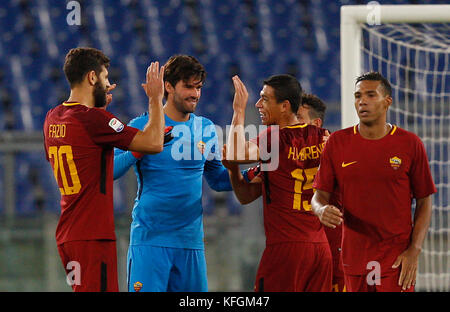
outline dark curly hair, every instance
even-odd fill
[[[102,66],[109,67],[110,60],[103,52],[99,50],[94,48],[84,47],[80,47],[71,49],[67,54],[65,58],[65,62],[63,68],[64,72],[69,83],[71,88],[78,84],[82,82],[86,74],[93,70],[94,70],[97,75],[102,71]]]
[[[164,81],[170,83],[174,87],[181,80],[185,82],[192,78],[198,79],[198,82],[204,82],[206,78],[206,72],[203,66],[195,57],[187,55],[175,55],[170,57],[164,66]],[[163,94],[166,99],[168,94],[166,90]]]
[[[310,109],[308,113],[311,119],[320,118],[324,123],[325,114],[326,110],[326,106],[322,100],[320,98],[313,94],[306,94],[306,93],[302,95],[302,106],[307,105]]]

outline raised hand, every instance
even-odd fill
[[[159,62],[156,61],[151,63],[147,69],[146,76],[146,82],[141,85],[149,99],[150,100],[154,99],[161,101],[164,95],[164,66],[159,67]]]
[[[233,102],[233,110],[237,112],[245,111],[246,106],[248,99],[248,92],[245,86],[238,76],[236,75],[232,77],[233,84],[235,89],[235,92]]]

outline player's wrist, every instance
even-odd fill
[[[154,96],[150,95],[148,97],[148,101],[150,106],[157,106],[162,104],[163,96],[161,95]]]
[[[422,249],[422,247],[414,244],[412,243],[408,248],[411,252],[417,255],[419,255],[421,253]]]
[[[322,220],[322,217],[327,206],[328,205],[323,205],[316,209],[313,209],[313,211],[320,220]]]

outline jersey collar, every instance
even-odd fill
[[[391,129],[389,133],[389,135],[393,135],[396,131],[397,130],[397,126],[395,125],[391,125]],[[353,131],[354,135],[358,134],[359,130],[358,132],[358,124],[353,127]]]

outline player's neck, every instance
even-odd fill
[[[358,126],[358,130],[361,136],[366,139],[375,140],[380,139],[387,135],[390,131],[392,129],[392,125],[383,120],[383,122],[371,124],[359,123]]]
[[[95,107],[94,102],[94,98],[92,94],[92,92],[87,91],[81,88],[72,88],[71,91],[70,95],[66,102],[76,102],[91,108]]]
[[[166,115],[172,120],[178,122],[183,122],[188,121],[190,117],[190,113],[185,113],[181,112],[175,108],[175,105],[169,101],[167,101],[163,108],[164,110],[165,115]]]
[[[298,124],[299,122],[296,115],[294,114],[289,114],[285,116],[284,115],[282,119],[281,117],[278,123],[279,127],[281,128]]]

